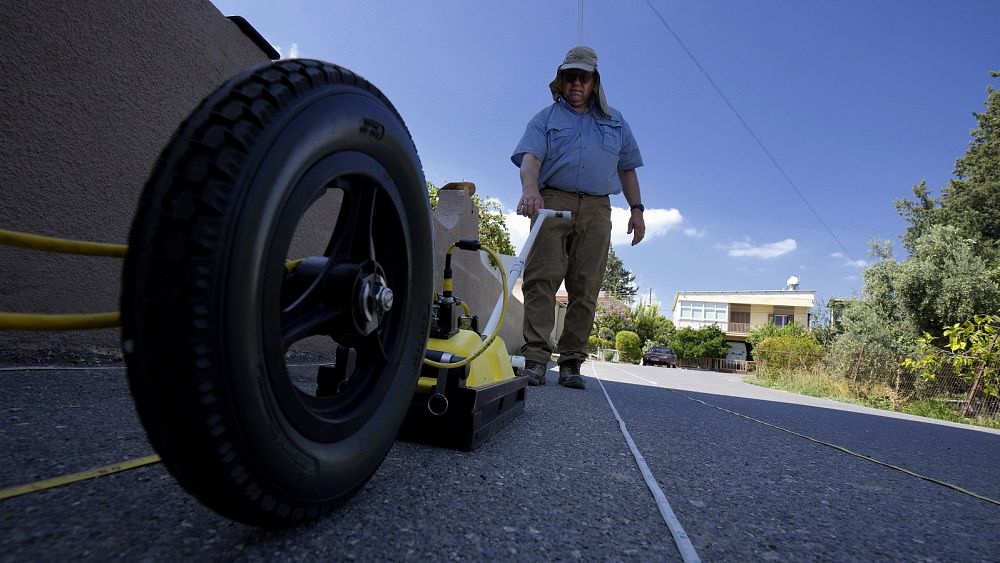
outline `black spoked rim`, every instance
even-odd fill
[[[412,246],[406,226],[406,210],[391,176],[376,160],[360,152],[344,151],[321,158],[301,176],[273,220],[274,228],[268,244],[261,310],[262,334],[269,381],[282,413],[303,436],[319,442],[335,442],[351,436],[375,414],[392,385],[406,337],[411,296]],[[294,384],[285,361],[286,352],[296,343],[315,336],[327,337],[336,343],[338,362],[346,362],[344,378],[333,394],[309,394]],[[316,256],[286,256],[297,225],[312,203],[332,191],[341,192],[340,210],[332,226],[324,253]]]

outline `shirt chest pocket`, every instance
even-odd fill
[[[565,154],[569,149],[572,143],[572,128],[568,125],[553,124],[547,127],[546,131],[547,153],[554,158],[558,158]]]
[[[601,145],[603,150],[616,154],[621,153],[623,138],[622,126],[618,123],[598,123],[602,139]]]

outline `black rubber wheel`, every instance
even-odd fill
[[[426,345],[433,288],[430,209],[419,159],[405,123],[382,93],[352,72],[323,62],[297,59],[268,64],[239,74],[206,99],[179,128],[158,161],[144,190],[132,228],[123,278],[122,339],[131,391],[141,420],[157,453],[183,487],[206,505],[230,519],[265,527],[282,527],[323,516],[364,485],[389,451],[412,397]],[[307,339],[331,343],[338,368],[294,365],[289,350]],[[308,240],[319,241],[314,254],[294,255],[303,232]],[[339,197],[338,213],[307,213]]]

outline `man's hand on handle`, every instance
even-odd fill
[[[522,191],[522,196],[518,203],[517,214],[531,218],[543,207],[543,201],[538,189],[526,187]]]

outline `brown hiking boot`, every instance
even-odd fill
[[[547,370],[547,366],[542,363],[530,360],[527,360],[524,367],[520,369],[518,375],[520,376],[527,377],[529,387],[530,386],[541,386],[545,385],[545,374]]]
[[[559,365],[559,376],[558,383],[564,387],[576,389],[586,389],[585,381],[580,373],[580,368],[581,362],[577,361],[568,361]]]

